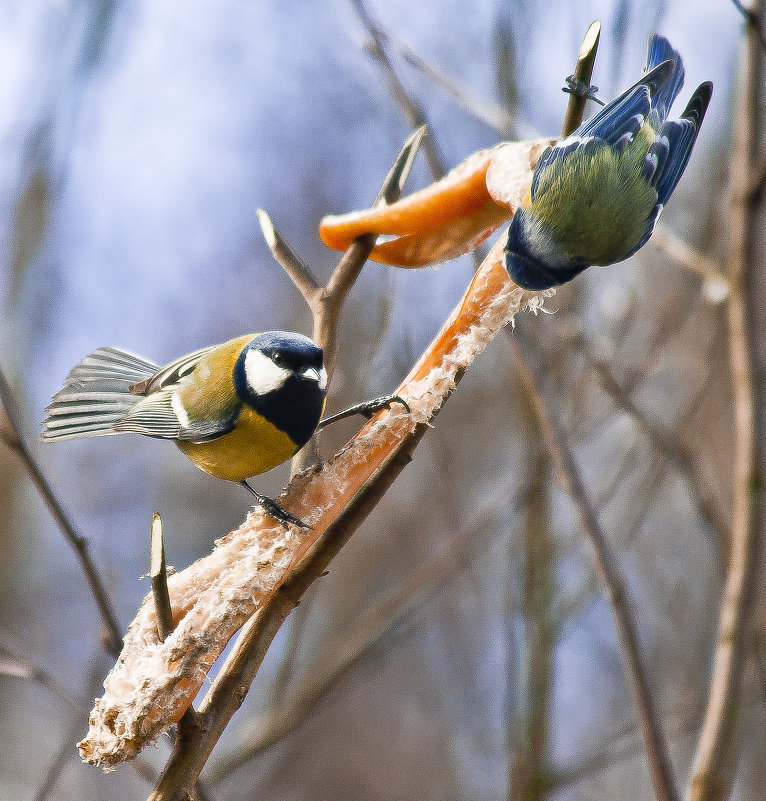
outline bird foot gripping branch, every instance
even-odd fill
[[[543,289],[566,283],[590,265],[608,265],[626,259],[646,243],[661,212],[684,172],[712,93],[712,83],[706,82],[697,87],[679,120],[667,120],[671,105],[683,86],[684,70],[681,56],[664,37],[656,35],[650,39],[646,70],[642,78],[561,141],[540,140],[539,150],[533,147],[534,173],[529,191],[523,198],[513,194],[506,172],[507,143],[475,153],[440,181],[389,206],[323,218],[319,228],[322,241],[331,248],[345,249],[356,236],[371,233],[397,236],[373,248],[372,260],[404,267],[418,267],[443,261],[473,250],[497,228],[513,217],[504,250],[504,265],[515,282],[526,289]]]

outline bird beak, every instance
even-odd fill
[[[318,384],[320,389],[325,389],[327,385],[327,374],[325,369],[323,368],[318,369],[313,367],[308,367],[300,372],[301,377],[310,380],[316,381]]]

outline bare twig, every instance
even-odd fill
[[[573,78],[584,86],[590,86],[599,41],[601,25],[599,21],[594,21],[590,26],[583,40],[578,56]],[[574,132],[582,123],[587,97],[580,94],[570,93],[561,134],[562,138],[567,136]]]
[[[313,320],[313,339],[322,347],[329,383],[333,376],[337,352],[338,331],[341,310],[349,291],[354,284],[376,241],[375,235],[365,235],[354,241],[341,258],[326,286],[322,287],[275,227],[265,211],[258,209],[258,217],[265,239],[278,263],[282,266],[301,293],[310,309]],[[421,126],[409,136],[386,177],[373,205],[388,204],[398,199],[412,167],[415,156],[426,133],[425,127]],[[293,476],[314,466],[319,460],[316,434],[292,460],[291,471]]]
[[[552,415],[538,382],[535,369],[530,365],[517,337],[509,332],[508,339],[514,351],[521,381],[527,386],[535,407],[541,430],[560,481],[570,496],[577,510],[583,530],[591,544],[597,570],[610,602],[621,647],[620,651],[628,684],[638,719],[653,788],[658,801],[676,801],[679,797],[665,739],[661,729],[646,675],[641,659],[636,628],[629,606],[628,595],[615,557],[602,531],[563,431]]]
[[[506,136],[522,127],[521,138],[536,138],[540,135],[529,125],[520,125],[518,118],[503,106],[478,96],[469,87],[462,85],[455,77],[448,77],[447,72],[442,66],[436,67],[430,64],[403,41],[390,33],[378,27],[378,35],[386,42],[390,43],[407,63],[437,86],[443,89],[465,110],[473,116]]]
[[[78,718],[69,728],[44,776],[41,784],[34,796],[33,801],[46,801],[51,795],[68,761],[75,758],[76,754],[74,746],[81,731],[82,721]]]
[[[168,577],[164,543],[162,520],[159,513],[153,513],[150,544],[150,578],[159,639],[164,642],[173,631],[175,627],[169,590],[167,581]],[[190,704],[176,725],[176,740],[185,740],[193,736],[199,730],[200,724],[199,718],[194,707]],[[197,784],[196,791],[198,795],[202,794],[202,788]]]
[[[633,401],[629,394],[616,378],[607,362],[594,356],[581,333],[575,332],[572,337],[588,363],[596,373],[603,388],[618,406],[630,415],[648,437],[654,448],[664,455],[686,478],[693,489],[699,512],[716,534],[719,552],[725,559],[729,550],[729,526],[717,501],[703,465],[691,447],[674,431],[649,418]]]
[[[257,209],[257,216],[265,239],[274,257],[283,268],[309,304],[315,303],[321,288],[319,283],[310,270],[300,259],[288,243],[275,228],[267,213],[262,209]]]
[[[25,468],[62,533],[74,550],[85,576],[101,616],[106,631],[103,638],[106,649],[113,655],[119,654],[122,642],[122,633],[115,616],[111,602],[102,579],[91,557],[87,540],[77,532],[66,514],[32,453],[21,428],[20,418],[12,390],[2,370],[0,368],[0,401],[4,408],[11,427],[10,435],[3,438],[6,442],[21,458]]]
[[[410,128],[415,129],[429,123],[423,110],[406,91],[392,64],[385,47],[386,37],[366,7],[363,0],[348,0],[370,38],[368,48],[369,52],[382,66],[392,95],[404,114]],[[447,172],[443,157],[439,154],[435,141],[428,136],[423,144],[423,150],[430,172],[434,175],[442,176]]]
[[[150,572],[150,577],[156,613],[158,633],[160,639],[164,641],[174,629],[173,617],[170,597],[167,582],[167,571],[161,515],[156,512],[153,516],[151,531]]]
[[[83,715],[87,715],[87,710],[61,685],[45,671],[28,660],[16,654],[4,645],[0,644],[0,675],[15,676],[36,682],[46,688],[64,701],[74,710]]]
[[[375,237],[370,235],[361,237],[346,251],[333,272],[326,286],[322,287],[313,275],[279,233],[265,211],[259,209],[258,217],[265,239],[278,263],[282,266],[301,293],[309,307],[313,318],[313,337],[323,350],[328,376],[332,377],[336,359],[337,335],[340,313],[345,300],[375,243]],[[391,203],[399,197],[412,166],[414,158],[426,133],[425,127],[421,126],[410,135],[389,172],[374,204]]]
[[[522,612],[525,633],[526,699],[523,739],[517,746],[511,766],[509,786],[511,801],[544,801],[547,795],[550,751],[549,736],[551,698],[553,675],[553,658],[556,631],[552,609],[555,581],[554,556],[555,550],[551,532],[549,486],[550,462],[537,430],[536,445],[530,457],[533,465],[526,490],[526,515],[524,521],[524,587]],[[533,413],[530,408],[526,420],[535,428]],[[508,687],[514,686],[509,678]]]
[[[766,48],[766,32],[760,14],[759,2],[756,0],[747,8],[740,0],[732,0],[733,6],[742,14],[749,28],[755,31],[761,43],[761,47]]]
[[[763,148],[758,156],[752,169],[752,174],[749,191],[749,199],[752,204],[756,204],[760,202],[766,183],[766,148]]]
[[[731,292],[727,308],[734,422],[733,502],[729,567],[719,619],[718,639],[714,655],[707,707],[697,745],[688,797],[690,801],[719,801],[730,795],[739,750],[736,733],[748,636],[749,615],[757,576],[758,534],[761,523],[758,453],[761,433],[756,420],[753,355],[754,328],[757,310],[753,308],[756,296],[750,285],[750,251],[753,214],[749,189],[753,155],[758,137],[758,106],[761,96],[761,64],[762,42],[759,36],[761,4],[753,1],[748,12],[750,23],[745,36],[743,65],[739,83],[733,132],[730,205],[728,219],[727,263]]]

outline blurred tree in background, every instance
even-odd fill
[[[116,344],[159,361],[255,329],[311,330],[305,305],[264,244],[254,211],[261,206],[319,276],[328,274],[335,260],[315,234],[322,215],[368,206],[412,124],[426,118],[433,136],[429,158],[419,158],[408,186],[421,186],[474,151],[505,139],[558,134],[567,98],[559,90],[592,19],[604,23],[594,79],[607,99],[636,79],[650,32],[662,31],[685,57],[688,88],[712,78],[716,91],[687,173],[663,216],[664,229],[630,262],[584,274],[547,303],[555,315],[519,316],[516,336],[566,435],[606,540],[619,558],[653,697],[680,785],[689,777],[707,699],[728,552],[735,456],[725,281],[713,274],[725,264],[732,134],[741,111],[734,93],[744,18],[730,3],[565,3],[335,0],[273,3],[7,2],[0,4],[0,174],[6,201],[0,209],[0,365],[16,389],[25,431],[34,441],[45,406],[71,366],[98,345]],[[201,778],[209,799],[654,798],[610,609],[572,500],[558,481],[512,341],[500,335],[468,373],[404,473],[282,629],[256,682]],[[79,567],[11,449],[0,443],[0,504],[5,520],[0,556],[0,798],[143,799],[167,757],[167,741],[111,775],[81,764],[75,748],[111,660],[101,644],[102,625]],[[151,512],[162,510],[170,561],[181,568],[210,550],[213,540],[241,522],[250,501],[242,490],[208,478],[165,443],[121,437],[33,448],[59,499],[87,540],[123,628],[145,594]],[[394,389],[461,295],[476,264],[466,256],[433,272],[366,265],[346,305],[329,411]],[[732,797],[759,800],[766,784],[766,666],[749,647],[739,714],[741,750]],[[754,306],[765,292],[763,216],[757,213],[750,252]],[[258,489],[276,495],[289,474],[287,466],[259,479]],[[352,422],[322,435],[326,456],[355,430]],[[753,643],[758,643],[764,618],[756,603]],[[761,377],[765,340],[759,336],[755,355]]]

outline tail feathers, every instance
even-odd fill
[[[665,162],[661,165],[653,179],[658,195],[658,203],[665,204],[678,183],[686,167],[712,94],[712,83],[706,81],[696,89],[680,119],[666,122],[659,131],[657,146],[665,148],[668,154]]]
[[[96,380],[109,379],[126,382],[131,385],[152,376],[160,368],[156,364],[132,353],[114,347],[102,347],[87,356],[71,370],[65,381],[65,388],[75,382],[87,382]]]
[[[53,441],[117,434],[112,425],[125,416],[143,396],[130,392],[130,386],[149,378],[159,369],[157,365],[133,354],[116,348],[107,347],[96,350],[70,371],[63,387],[55,396],[47,410],[48,415],[43,424],[42,440]]]
[[[673,61],[673,69],[668,79],[653,93],[651,102],[652,110],[651,121],[656,131],[668,116],[671,107],[675,99],[683,87],[685,76],[685,71],[680,53],[674,49],[668,40],[663,36],[655,34],[650,38],[646,69],[647,74],[654,68],[665,61]]]

